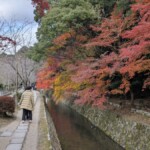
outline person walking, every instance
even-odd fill
[[[25,90],[21,96],[21,98],[19,104],[21,109],[23,109],[22,118],[22,123],[23,123],[27,120],[29,120],[30,124],[32,121],[32,112],[34,105],[34,97],[32,91],[31,92],[32,87],[30,86],[29,86],[25,88]]]

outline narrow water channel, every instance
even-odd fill
[[[123,150],[123,148],[121,147],[112,140],[107,136],[100,130],[92,125],[87,119],[80,115],[76,112],[63,105],[57,105],[57,106],[51,103],[48,103],[48,109],[51,116],[53,120],[58,136],[59,139],[63,150]]]

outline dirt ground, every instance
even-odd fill
[[[129,101],[126,101],[125,104],[120,103],[123,101],[119,100],[115,99],[117,100],[112,99],[114,100],[109,101],[112,102],[114,104],[120,105],[120,107],[109,105],[109,109],[113,112],[126,119],[129,120],[141,123],[148,125],[150,125],[150,117],[142,114],[137,113],[132,111],[132,109],[136,109],[148,112],[150,113],[150,101],[148,98],[145,102],[146,105],[145,106],[141,106],[138,102],[137,100],[135,103],[135,107],[131,107],[131,104],[130,106]]]
[[[130,111],[132,110],[125,108],[116,108],[118,109],[115,108],[111,110],[113,112],[126,119],[129,120],[141,123],[148,125],[150,125],[150,117],[137,113],[133,112]]]
[[[8,125],[9,124],[16,119],[13,115],[13,117],[3,116],[5,117],[1,116],[0,117],[0,128],[1,128]]]
[[[16,120],[16,115],[19,109],[17,108],[13,114],[4,115],[0,114],[0,128],[7,126],[7,125]]]

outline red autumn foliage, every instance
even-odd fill
[[[149,0],[137,0],[136,3],[131,5],[132,14],[128,17],[122,18],[118,15],[113,12],[111,17],[104,19],[100,25],[90,26],[97,35],[96,37],[87,42],[86,46],[91,48],[97,46],[103,48],[110,48],[105,51],[101,54],[99,59],[94,58],[88,59],[88,58],[81,61],[77,61],[72,64],[68,65],[67,70],[70,74],[72,81],[76,83],[81,83],[82,87],[77,93],[78,98],[75,101],[75,103],[80,104],[91,104],[94,106],[100,106],[100,108],[105,101],[106,103],[106,96],[109,94],[115,95],[118,94],[124,95],[132,91],[132,84],[134,80],[142,80],[141,86],[135,83],[138,88],[142,90],[142,89],[149,88],[150,84],[150,79],[149,75],[150,69],[150,58],[149,60],[150,51],[150,4]],[[54,46],[50,50],[58,50],[57,53],[59,55],[67,53],[69,57],[73,59],[77,50],[77,48],[87,41],[87,37],[82,33],[78,34],[72,31],[71,33],[65,33],[56,38],[53,42]],[[55,74],[57,69],[56,68],[62,63],[60,62],[58,66],[58,61],[56,61],[57,66],[53,67],[49,67],[54,63],[48,63],[48,66],[39,73],[38,80],[39,87],[49,88],[53,84],[54,78],[53,74]]]
[[[84,63],[82,62],[78,62],[78,64],[73,67],[73,65],[71,68],[72,71],[74,67],[74,69],[76,73],[73,73],[71,77],[72,81],[76,83],[81,83],[83,87],[78,93],[78,97],[79,97],[75,102],[75,103],[80,104],[91,104],[94,106],[98,106],[102,108],[103,107],[103,103],[107,101],[106,100],[105,96],[107,93],[106,89],[107,83],[108,81],[101,80],[106,74],[107,76],[107,70],[105,75],[105,73],[101,74],[99,69],[96,68],[100,66],[100,62],[97,60],[91,59],[87,59]],[[70,69],[70,66],[69,67]]]
[[[47,89],[51,88],[51,87],[53,84],[53,82],[55,78],[56,71],[59,65],[59,63],[57,59],[53,58],[49,58],[45,64],[44,68],[43,68],[38,72],[37,77],[37,83],[36,85],[38,89]]]
[[[110,47],[112,48],[112,52],[102,54],[99,60],[97,60],[97,69],[90,68],[92,64],[84,63],[80,64],[76,75],[73,75],[72,80],[78,82],[88,81],[89,86],[83,90],[79,92],[80,98],[76,103],[92,103],[96,102],[98,97],[105,97],[105,95],[110,93],[113,94],[123,94],[128,93],[131,89],[131,81],[137,76],[142,73],[145,77],[145,81],[143,84],[143,88],[149,87],[149,75],[146,73],[150,71],[150,61],[148,57],[150,53],[150,24],[149,19],[150,15],[150,7],[150,3],[145,1],[144,3],[135,4],[131,7],[133,12],[132,16],[124,19],[124,20],[115,16],[112,16],[108,19],[104,19],[100,26],[91,26],[95,32],[99,32],[99,35],[86,44],[86,46],[90,46]],[[116,72],[120,73],[121,79],[121,84],[116,87],[112,89],[107,88],[113,84],[112,76],[115,77]],[[138,10],[141,18],[139,21],[139,16],[136,16]],[[120,38],[125,39],[129,39],[125,42],[120,40]],[[120,49],[116,46],[123,47]],[[100,99],[97,101],[100,102]],[[137,24],[136,26],[133,24]],[[117,49],[117,51],[113,50]],[[133,28],[130,30],[128,29]]]
[[[50,87],[52,84],[52,78],[49,77],[49,74],[53,73],[52,72],[46,68],[42,70],[38,73],[37,78],[37,85],[36,85],[38,89],[42,88],[40,89],[46,89],[50,88]]]
[[[8,37],[2,36],[0,34],[0,49],[6,48],[10,45],[16,45],[16,41],[13,40]]]
[[[139,15],[141,15],[137,17],[138,23],[137,25],[130,30],[123,33],[122,36],[124,38],[129,39],[129,42],[127,42],[127,46],[126,47],[121,49],[120,52],[119,58],[124,61],[122,61],[123,65],[124,66],[120,69],[120,73],[127,78],[129,79],[127,80],[134,78],[135,74],[140,73],[142,73],[146,75],[150,70],[150,61],[148,57],[148,56],[150,53],[150,32],[149,34],[150,28],[150,2],[148,1],[142,1],[144,2],[139,1],[139,3],[132,5],[132,11],[135,13],[139,12]],[[145,84],[149,82],[144,82],[144,83],[143,87],[147,86]],[[140,20],[139,18],[140,16]]]
[[[72,31],[64,33],[54,39],[53,43],[56,45],[63,46],[67,44],[67,41],[68,43],[71,39],[75,39],[74,40],[73,44],[75,45],[79,45],[84,42],[87,41],[87,37],[84,35],[78,33],[72,30]]]
[[[97,32],[98,35],[94,38],[89,41],[86,45],[88,47],[94,46],[107,47],[111,48],[114,51],[118,51],[118,47],[115,47],[118,45],[119,47],[121,40],[121,34],[128,28],[133,25],[134,15],[132,15],[123,19],[119,16],[121,15],[115,13],[115,8],[110,17],[111,18],[104,18],[101,24],[99,25],[93,26],[92,24],[91,29],[92,27],[93,31]]]
[[[62,34],[54,39],[54,41],[53,41],[55,45],[63,46],[68,42],[66,41],[73,36],[71,35],[75,33],[73,33],[65,32],[67,33]]]
[[[36,10],[40,17],[43,17],[44,15],[46,10],[49,10],[50,6],[49,7],[49,2],[46,0],[32,0],[33,5],[36,7]]]
[[[144,82],[143,89],[147,89],[145,88],[150,87],[150,73],[149,76]]]

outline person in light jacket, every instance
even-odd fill
[[[32,122],[32,112],[34,105],[34,99],[32,91],[31,92],[32,87],[30,86],[29,86],[25,88],[25,90],[22,95],[19,103],[21,109],[23,109],[22,117],[22,121],[24,124],[25,120],[29,120],[29,122]]]

